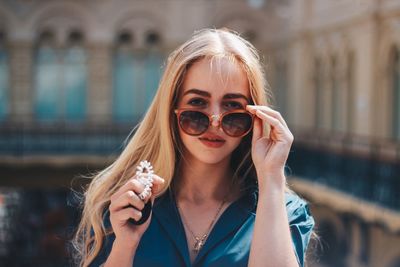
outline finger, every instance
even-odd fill
[[[164,184],[165,183],[165,179],[162,178],[155,174],[152,175],[153,179],[153,185],[157,184],[160,185]]]
[[[144,208],[144,204],[142,200],[132,191],[127,191],[126,193],[122,195],[118,198],[111,202],[110,207],[110,211],[117,211],[123,209],[128,206],[133,206],[139,210],[141,210]]]
[[[151,199],[151,196],[160,192],[163,187],[162,186],[165,182],[165,180],[159,176],[155,174],[149,174],[150,177],[151,175],[152,181],[151,190],[144,200],[143,199],[144,203],[147,203],[148,200]]]
[[[142,200],[143,203],[147,203],[147,201],[151,198],[152,194],[152,191],[150,190],[146,197]]]
[[[152,193],[155,195],[157,195],[162,189],[165,182],[166,181],[162,178],[156,175],[154,175],[154,180],[152,189]]]
[[[260,110],[264,112],[278,120],[286,127],[288,127],[286,121],[285,121],[280,113],[280,112],[277,111],[267,106],[262,106],[248,105],[246,108],[248,107],[248,109],[251,113],[255,113],[257,111],[255,110]]]
[[[254,118],[253,131],[252,142],[254,143],[261,138],[262,138],[263,130],[263,126],[262,119],[256,117]]]
[[[135,176],[127,181],[117,192],[112,195],[111,200],[112,201],[118,198],[122,195],[128,191],[133,191],[138,194],[139,194],[143,191],[145,187],[141,182],[136,179],[136,174]]]
[[[137,175],[134,175],[132,178],[127,181],[125,185],[124,185],[111,197],[111,201],[112,201],[118,198],[126,192],[129,191],[133,191],[138,194],[140,194],[145,189],[145,185],[137,179]],[[151,176],[153,179],[152,185],[164,184],[165,180],[157,175],[153,174],[148,174],[144,173],[143,176],[147,176],[147,175]]]
[[[112,221],[114,220],[120,223],[124,223],[129,219],[131,218],[137,221],[139,221],[140,220],[142,216],[142,212],[132,207],[128,207],[118,211],[110,213],[110,218]]]
[[[293,135],[292,134],[289,129],[283,126],[280,122],[280,121],[267,114],[263,113],[261,110],[257,110],[256,115],[266,121],[274,127],[275,131],[270,133],[272,134],[270,135],[281,135],[282,137],[282,141],[287,141],[290,143],[292,143],[294,139]]]
[[[286,128],[282,125],[278,119],[276,119],[269,115],[264,113],[260,110],[257,110],[255,114],[264,121],[265,121],[270,124],[270,125],[276,129],[277,133],[283,134],[284,136]]]

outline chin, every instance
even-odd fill
[[[204,154],[203,157],[196,157],[198,160],[204,163],[212,165],[217,164],[225,160],[229,155],[222,157],[220,155],[216,156],[218,155],[206,157],[204,157]]]

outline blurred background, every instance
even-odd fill
[[[90,179],[75,179],[80,175],[87,175],[110,164],[121,151],[133,128],[143,115],[155,93],[166,56],[177,46],[189,38],[194,30],[206,27],[228,27],[237,31],[255,45],[262,55],[268,79],[273,92],[273,107],[282,113],[295,137],[288,163],[289,186],[310,202],[321,242],[312,242],[308,254],[308,266],[400,267],[400,0],[112,0],[0,0],[0,266],[70,266],[69,241],[79,219],[79,210],[72,190],[79,191]]]

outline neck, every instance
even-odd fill
[[[178,172],[179,173],[177,183],[176,197],[178,201],[184,201],[200,205],[212,201],[216,201],[221,202],[232,189],[231,186],[232,172],[229,165],[230,157],[221,162],[214,164],[207,164],[202,162],[194,161],[187,162],[183,161],[181,163]]]

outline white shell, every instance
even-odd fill
[[[137,165],[137,170],[136,174],[138,174],[139,172],[139,174],[144,172],[145,169],[146,171],[146,173],[152,174],[154,173],[153,168],[153,167],[150,162],[149,162],[146,160],[143,161],[142,160],[138,166]]]
[[[151,192],[151,188],[153,185],[153,179],[152,174],[154,174],[153,168],[151,164],[151,163],[146,160],[145,160],[140,162],[140,163],[137,167],[136,176],[137,174],[137,180],[141,182],[145,187],[143,191],[138,195],[141,200],[143,200],[148,197]]]

